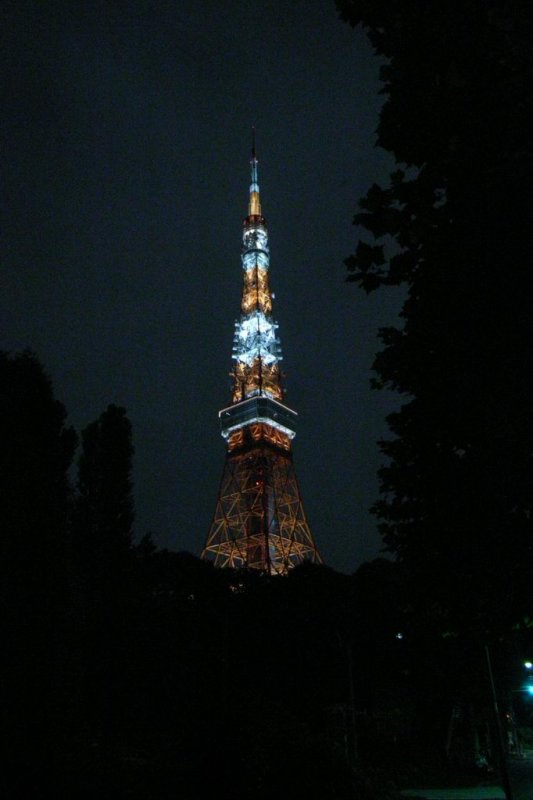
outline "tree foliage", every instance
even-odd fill
[[[31,352],[14,356],[0,352],[0,600],[3,629],[2,686],[2,713],[6,732],[4,781],[11,773],[40,772],[51,759],[50,738],[60,736],[64,709],[62,636],[65,630],[68,602],[68,532],[67,519],[70,495],[68,471],[74,452],[77,438],[72,428],[66,428],[66,410],[55,398],[51,384],[38,360]]]
[[[148,534],[136,545],[132,540],[133,504],[131,480],[132,431],[124,409],[111,406],[83,431],[77,495],[73,503],[67,475],[76,439],[37,359],[29,355],[1,358],[4,448],[0,481],[5,525],[3,605],[11,635],[4,661],[6,694],[2,704],[12,740],[7,752],[10,767],[3,777],[7,796],[104,796],[163,799],[179,793],[184,798],[216,793],[220,797],[279,797],[280,786],[294,795],[303,790],[310,797],[395,798],[413,747],[425,755],[435,751],[449,722],[449,706],[464,683],[480,685],[478,662],[453,659],[455,639],[444,639],[431,629],[414,633],[405,611],[404,566],[382,559],[363,566],[354,576],[341,575],[322,565],[303,564],[282,579],[245,571],[219,570],[190,554],[157,550]]]
[[[64,550],[68,505],[70,489],[67,472],[73,456],[77,440],[74,430],[65,426],[66,412],[62,404],[54,398],[53,389],[38,360],[31,352],[13,356],[0,352],[0,503],[2,518],[2,586],[12,593],[21,590],[27,594],[29,575],[37,598],[40,591],[45,591],[50,599],[64,588]],[[21,573],[25,574],[25,580],[21,581]]]
[[[368,291],[387,285],[405,285],[407,293],[400,327],[380,331],[384,348],[375,359],[376,385],[399,391],[405,402],[388,420],[392,437],[380,444],[388,462],[380,471],[381,497],[375,507],[386,544],[411,568],[420,607],[429,608],[455,629],[472,625],[483,630],[499,630],[531,613],[530,577],[533,567],[532,505],[533,499],[533,429],[529,380],[533,365],[533,319],[530,309],[530,249],[532,205],[533,15],[530,4],[521,0],[444,0],[438,3],[374,0],[337,0],[340,16],[352,25],[362,24],[376,52],[387,60],[381,71],[385,100],[378,128],[378,144],[393,153],[399,165],[387,186],[371,186],[353,221],[371,235],[370,243],[362,241],[346,262],[350,279]]]
[[[109,558],[113,550],[123,551],[131,546],[134,511],[131,474],[133,450],[131,424],[127,417],[125,408],[109,405],[98,420],[88,425],[82,433],[82,450],[79,460],[78,507],[84,534],[107,551],[100,556]]]

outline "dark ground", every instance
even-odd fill
[[[533,796],[533,751],[526,751],[526,755],[522,758],[511,758],[509,765],[511,781],[511,786],[514,793],[514,800],[532,800]]]

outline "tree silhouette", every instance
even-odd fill
[[[380,444],[388,460],[380,471],[381,497],[374,508],[386,543],[411,570],[415,601],[425,618],[438,619],[443,629],[478,631],[481,636],[505,630],[532,613],[532,596],[528,586],[533,565],[532,529],[533,427],[530,411],[533,399],[527,378],[533,368],[533,323],[529,299],[530,246],[533,92],[530,77],[533,66],[532,11],[530,3],[467,0],[461,3],[449,0],[435,4],[354,0],[337,0],[340,15],[353,25],[362,23],[377,53],[388,60],[381,70],[386,100],[380,119],[377,143],[393,153],[400,166],[386,187],[372,185],[353,221],[372,235],[347,260],[350,277],[367,291],[386,285],[404,285],[408,294],[402,312],[403,326],[380,331],[384,348],[375,359],[376,386],[396,390],[404,396],[404,406],[388,419],[392,437]]]
[[[2,619],[5,625],[2,662],[3,685],[2,712],[8,737],[5,758],[7,770],[1,777],[24,794],[24,787],[31,794],[53,763],[62,733],[64,702],[64,637],[68,604],[67,516],[70,490],[67,473],[76,445],[74,429],[65,427],[66,411],[54,397],[51,383],[34,354],[27,352],[16,356],[0,353],[0,546]]]
[[[132,542],[132,529],[134,517],[134,507],[131,476],[133,450],[131,425],[124,409],[111,404],[98,420],[88,425],[82,433],[82,451],[78,462],[79,476],[78,481],[77,514],[78,535],[86,564],[90,564],[96,569],[111,571],[126,557]]]
[[[110,780],[108,766],[120,739],[119,733],[127,704],[127,644],[134,621],[133,613],[132,530],[134,515],[131,472],[133,451],[131,426],[124,408],[111,405],[94,421],[82,431],[82,447],[78,462],[78,480],[72,527],[73,575],[76,627],[71,641],[78,675],[79,713],[85,724],[79,731],[79,746],[103,764],[102,768],[94,766],[93,773],[106,775],[106,780]]]

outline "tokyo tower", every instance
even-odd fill
[[[219,412],[221,432],[227,446],[225,463],[214,514],[202,555],[219,567],[250,568],[269,574],[286,574],[289,569],[305,561],[323,563],[307,522],[294,468],[292,450],[297,414],[285,404],[280,362],[282,358],[276,323],[272,316],[272,295],[269,284],[269,252],[266,220],[262,214],[254,139],[251,158],[251,181],[247,216],[244,220],[242,256],[243,284],[240,319],[235,325],[233,356],[234,361],[232,403]]]

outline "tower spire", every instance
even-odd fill
[[[272,316],[272,295],[269,284],[269,254],[267,225],[261,211],[255,145],[255,127],[252,131],[251,179],[248,215],[244,220],[242,253],[243,283],[240,318],[235,325],[233,356],[234,362],[232,404],[220,411],[221,433],[227,444],[226,461],[214,516],[202,555],[219,566],[254,568],[272,574],[283,574],[302,561],[322,562],[307,522],[292,462],[292,441],[295,435],[296,413],[285,405],[280,364],[282,357],[277,325]]]
[[[252,141],[251,158],[250,162],[251,166],[251,179],[250,190],[249,207],[248,212],[249,216],[261,216],[261,207],[259,186],[258,179],[258,161],[256,155],[255,138],[256,140],[256,130],[254,125],[252,128]]]

